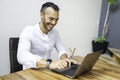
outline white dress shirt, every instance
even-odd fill
[[[59,53],[59,58],[63,53],[67,53],[67,52],[63,46],[63,43],[62,45],[58,32],[53,28],[50,32],[49,30],[48,34],[44,34],[41,30],[40,31],[39,24],[34,25],[36,26],[28,26],[24,29],[20,35],[20,37],[18,47],[17,58],[19,63],[23,65],[23,69],[31,68],[32,67],[36,67],[36,62],[43,58],[48,59],[52,58],[51,57],[51,53],[53,48],[55,47],[57,51],[58,55]]]

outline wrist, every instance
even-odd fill
[[[62,54],[60,58],[62,60],[68,58],[67,54]]]
[[[51,59],[47,59],[46,62],[46,68],[50,68],[49,67],[52,61]]]

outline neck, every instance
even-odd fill
[[[43,33],[47,34],[48,32],[48,31],[44,26],[42,22],[40,22],[39,25],[39,27]]]

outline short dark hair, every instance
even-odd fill
[[[58,6],[55,4],[51,2],[47,2],[43,4],[41,10],[39,11],[44,12],[45,9],[49,7],[52,7],[55,11],[59,11],[60,10]]]

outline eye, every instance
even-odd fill
[[[54,18],[52,17],[50,17],[50,20],[54,20]]]
[[[54,21],[52,20],[58,21],[60,19],[58,18],[56,19],[52,17],[49,17],[50,21]]]
[[[58,18],[55,20],[58,21],[60,19]]]

